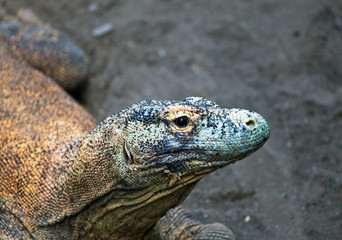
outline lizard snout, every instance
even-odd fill
[[[254,131],[258,131],[261,136],[259,137],[263,138],[264,142],[267,141],[270,136],[270,131],[269,126],[266,120],[259,114],[258,113],[246,110],[242,110],[246,112],[244,118],[243,116],[243,120],[244,124],[243,129],[254,132]]]
[[[259,114],[255,112],[247,110],[234,108],[232,109],[224,109],[225,116],[231,124],[222,124],[222,129],[226,132],[225,137],[227,146],[226,153],[233,153],[232,158],[240,159],[256,151],[267,141],[270,136],[270,131],[269,126],[266,120]]]

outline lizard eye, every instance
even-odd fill
[[[173,122],[176,126],[180,128],[184,128],[188,127],[189,123],[189,121],[190,121],[188,116],[183,116],[179,117],[173,120]]]
[[[175,133],[189,133],[196,127],[197,121],[197,120],[201,115],[195,112],[193,109],[187,108],[183,106],[178,106],[171,109],[168,109],[165,113],[163,117],[165,119],[170,130]]]

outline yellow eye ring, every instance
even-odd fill
[[[194,125],[194,120],[192,115],[188,114],[188,112],[183,111],[175,114],[171,117],[169,119],[170,123],[170,127],[172,131],[177,132],[181,132],[185,133],[189,132],[193,129]]]
[[[200,116],[201,115],[195,112],[190,108],[182,106],[178,106],[167,110],[163,118],[169,122],[169,127],[173,132],[184,133],[188,133],[192,131],[195,126],[197,122],[197,120]]]

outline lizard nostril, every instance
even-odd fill
[[[246,122],[246,126],[251,127],[255,126],[255,121],[251,120],[250,120]]]

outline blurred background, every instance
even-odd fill
[[[8,0],[6,7],[10,14],[15,14],[21,8],[30,9],[44,22],[65,32],[88,53],[91,59],[91,74],[88,82],[75,96],[98,121],[138,101],[145,99],[168,99],[181,100],[188,96],[201,96],[215,101],[223,107],[238,107],[257,111],[269,121],[271,129],[271,137],[262,149],[250,157],[216,172],[203,179],[183,204],[194,216],[205,222],[221,222],[230,227],[239,239],[342,239],[342,36],[342,2],[338,0],[212,0],[52,0],[48,1],[32,0]]]

